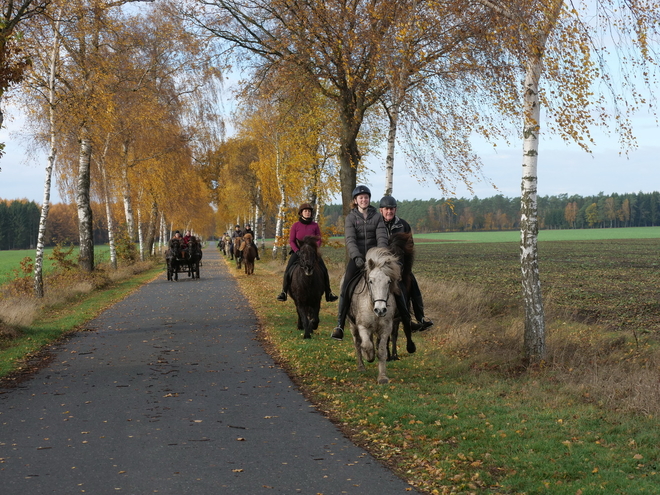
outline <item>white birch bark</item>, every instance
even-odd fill
[[[537,202],[538,182],[538,146],[540,130],[540,107],[539,94],[540,80],[543,69],[543,57],[548,37],[555,27],[563,5],[563,0],[554,0],[548,6],[540,26],[529,36],[528,57],[526,68],[524,94],[523,160],[521,190],[521,243],[520,248],[523,302],[525,311],[524,344],[525,358],[531,363],[539,362],[546,357],[546,346],[545,341],[546,333],[544,311],[538,263],[538,206]]]
[[[60,24],[59,20],[61,9],[58,13],[54,29],[55,34],[50,59],[50,66],[48,84],[49,126],[50,138],[49,153],[45,170],[44,190],[44,194],[41,212],[35,256],[34,273],[34,288],[36,297],[42,298],[44,296],[43,277],[43,262],[45,239],[45,234],[50,206],[50,196],[53,170],[57,153],[56,142],[56,95],[55,88],[56,74],[59,60],[60,40],[59,28]]]
[[[273,259],[276,259],[278,252],[278,241],[281,240],[283,231],[283,223],[285,214],[286,200],[284,181],[282,180],[280,166],[280,159],[281,159],[278,146],[276,146],[276,178],[280,195],[280,202],[278,206],[278,210],[275,231],[275,239],[276,241],[273,246]],[[282,247],[284,253],[286,253],[286,248]]]
[[[537,172],[538,166],[538,139],[540,127],[540,106],[538,96],[540,74],[542,69],[541,56],[532,58],[527,67],[525,83],[524,104],[523,156],[521,194],[521,235],[520,254],[522,281],[522,291],[525,314],[524,338],[525,357],[531,361],[537,361],[545,357],[545,323],[538,263],[538,252],[537,248],[538,228],[537,194],[538,180]]]
[[[94,267],[93,217],[90,199],[91,173],[91,158],[92,148],[88,130],[84,124],[81,130],[77,184],[76,187],[76,202],[78,215],[79,235],[79,264],[82,269],[89,272],[93,271]]]
[[[105,209],[108,232],[108,237],[110,253],[110,262],[113,269],[117,270],[117,256],[116,245],[114,235],[114,223],[112,217],[110,203],[110,198],[108,190],[108,179],[105,164],[110,141],[110,135],[108,135],[106,139],[101,159],[98,163],[99,170],[103,179],[101,186],[105,205]]]
[[[391,108],[387,109],[389,124],[387,144],[387,150],[385,170],[385,185],[384,196],[391,196],[393,191],[393,180],[394,158],[396,143],[396,137],[400,102],[394,102]]]
[[[123,156],[122,177],[122,191],[126,224],[129,238],[133,243],[135,240],[135,224],[131,194],[131,189],[128,174],[128,145],[124,142],[122,152]]]
[[[145,260],[144,251],[144,244],[142,224],[141,215],[141,208],[142,207],[138,206],[137,211],[138,222],[137,223],[138,238],[139,246],[140,260],[143,261]]]

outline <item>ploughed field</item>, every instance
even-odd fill
[[[605,325],[613,329],[656,332],[660,329],[660,239],[607,239],[609,240],[553,241],[539,242],[539,270],[546,312],[552,315]],[[492,296],[492,310],[494,314],[519,309],[522,303],[520,278],[519,244],[514,242],[491,243],[467,242],[423,242],[421,238],[415,245],[415,275],[435,281],[460,281],[479,287]],[[327,255],[337,262],[341,259],[344,250],[328,250]]]

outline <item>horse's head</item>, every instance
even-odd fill
[[[251,245],[253,241],[253,237],[252,234],[248,233],[246,233],[243,237],[243,239],[246,243],[247,245]]]
[[[387,248],[373,248],[368,251],[366,259],[366,279],[373,306],[373,310],[376,315],[380,317],[386,316],[388,310],[387,303],[389,299],[390,293],[397,293],[399,289],[398,283],[401,278],[401,268],[395,256]]]
[[[314,236],[306,236],[304,239],[298,252],[299,264],[306,276],[310,276],[313,275],[315,267],[317,263],[319,254],[318,253],[317,238]]]

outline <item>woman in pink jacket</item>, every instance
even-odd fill
[[[303,203],[299,209],[299,220],[292,225],[290,230],[289,243],[291,250],[289,260],[283,276],[283,287],[282,291],[277,297],[277,301],[286,301],[290,280],[291,269],[298,262],[298,252],[303,239],[307,236],[315,236],[317,239],[317,245],[321,247],[321,233],[318,223],[313,221],[313,207],[308,203]],[[335,301],[339,298],[332,293],[327,269],[321,257],[319,257],[319,264],[324,276],[326,301],[331,302]]]

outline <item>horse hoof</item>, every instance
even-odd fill
[[[378,380],[378,384],[385,384],[389,383],[389,379],[386,377],[382,378],[379,378]]]
[[[394,355],[390,356],[387,360],[388,361],[395,361],[399,360],[399,359],[398,355]]]
[[[311,334],[305,334],[303,338],[306,339],[311,339]]]
[[[407,344],[407,352],[411,354],[416,352],[416,346],[413,341],[409,341]]]

